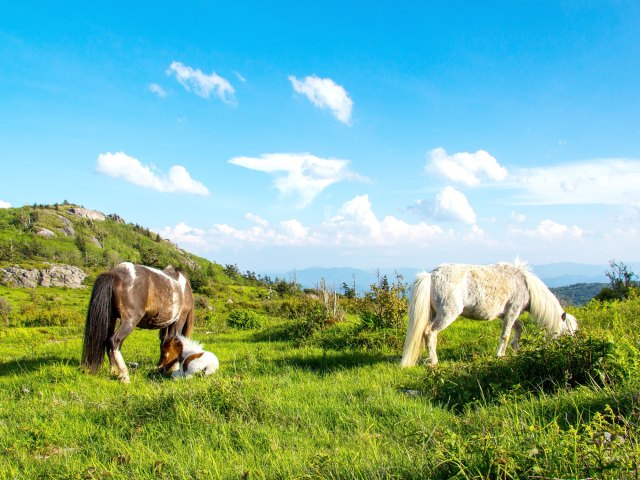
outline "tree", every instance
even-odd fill
[[[638,287],[638,281],[633,279],[638,277],[635,273],[629,270],[629,267],[622,262],[612,260],[609,262],[610,268],[604,274],[609,278],[610,286],[602,289],[594,298],[603,301],[622,299],[628,297],[630,290]]]

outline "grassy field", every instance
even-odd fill
[[[441,365],[434,370],[423,366],[402,370],[398,366],[400,351],[393,347],[335,350],[320,341],[295,342],[286,338],[290,323],[272,318],[259,330],[218,329],[214,334],[202,324],[193,335],[220,358],[221,370],[213,376],[186,380],[168,380],[157,375],[154,368],[158,353],[157,332],[137,330],[124,342],[124,360],[139,363],[127,386],[109,377],[106,367],[95,377],[79,371],[82,330],[80,325],[0,328],[0,478],[75,478],[79,479],[182,478],[512,478],[615,479],[640,477],[638,365],[640,299],[623,302],[590,305],[573,311],[582,321],[583,334],[571,344],[543,344],[532,325],[525,330],[523,352],[501,360],[492,358],[500,330],[499,322],[480,323],[460,320],[443,333],[440,348]],[[538,368],[555,362],[575,362],[558,376]],[[349,325],[337,325],[317,336],[351,334]],[[593,376],[578,382],[580,372]],[[534,383],[537,374],[551,376]],[[601,356],[596,355],[596,348],[605,348]]]

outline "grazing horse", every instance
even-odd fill
[[[202,373],[205,375],[213,374],[219,367],[219,361],[215,354],[204,350],[200,343],[180,335],[167,338],[163,342],[161,348],[161,359],[158,366],[162,373],[172,371],[172,378],[184,377],[188,378],[197,373]],[[173,368],[179,365],[178,369]]]
[[[502,332],[496,356],[504,356],[512,328],[516,331],[511,346],[518,349],[522,326],[518,319],[521,312],[526,311],[551,335],[572,334],[577,330],[577,320],[565,312],[557,299],[538,277],[527,270],[523,264],[517,262],[513,265],[504,263],[483,266],[459,264],[443,264],[429,273],[421,272],[413,283],[409,309],[409,323],[401,363],[402,367],[415,365],[426,343],[429,355],[428,362],[434,366],[438,361],[436,350],[438,333],[446,328],[461,315],[478,320],[503,319]]]
[[[194,306],[190,282],[184,274],[173,267],[168,267],[161,271],[150,267],[125,262],[116,266],[111,270],[98,276],[93,288],[86,321],[81,365],[92,373],[96,373],[103,363],[105,351],[108,355],[112,374],[117,375],[122,382],[129,383],[129,373],[120,351],[123,341],[136,327],[146,329],[160,329],[160,340],[179,334],[190,336],[193,327],[194,317]],[[119,317],[120,322],[116,330],[116,322]]]

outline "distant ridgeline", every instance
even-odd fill
[[[26,281],[45,286],[51,282],[50,277],[61,278],[59,265],[76,267],[88,274],[89,279],[123,261],[130,261],[160,268],[173,264],[187,272],[195,290],[206,285],[209,279],[219,283],[235,283],[220,265],[184,251],[147,228],[127,223],[119,216],[114,214],[108,215],[65,202],[64,204],[26,206],[18,208],[0,209],[0,269],[0,281],[9,284],[15,284],[11,279],[27,275],[36,276]]]
[[[567,286],[549,288],[558,298],[563,305],[581,306],[587,303],[603,289],[609,285],[605,283],[581,283]]]

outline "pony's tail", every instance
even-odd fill
[[[106,350],[106,344],[109,334],[109,330],[112,314],[112,308],[113,276],[108,273],[105,273],[98,276],[94,284],[88,310],[85,326],[81,366],[84,368],[88,368],[91,373],[96,373],[103,363]]]
[[[404,346],[403,355],[401,362],[401,367],[407,367],[415,365],[424,348],[426,329],[430,327],[429,321],[431,316],[431,274],[422,271],[417,277],[413,284],[410,301],[409,310],[409,320],[407,333]]]

